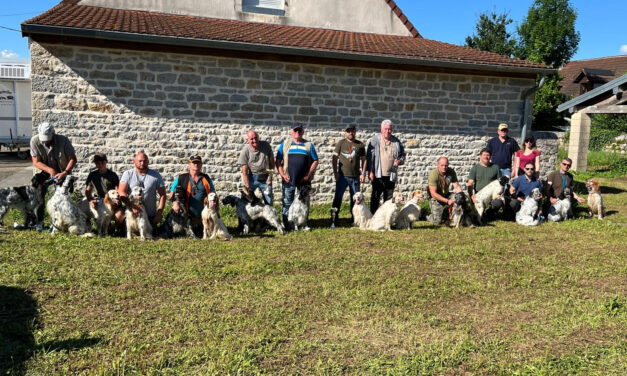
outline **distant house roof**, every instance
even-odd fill
[[[560,69],[560,73],[564,78],[561,83],[561,87],[560,92],[568,96],[575,96],[580,95],[580,85],[589,82],[603,84],[608,82],[627,73],[627,55],[574,61],[570,62]]]
[[[614,112],[622,111],[622,113],[627,112],[627,106],[625,106],[625,102],[627,102],[627,96],[622,94],[627,90],[627,72],[626,74],[590,91],[583,94],[558,106],[557,111],[562,112],[568,110],[572,113],[589,106],[592,106],[604,101],[608,102],[604,104],[607,105],[616,106],[614,105],[622,106],[623,110],[613,111]]]
[[[168,45],[261,53],[267,53],[386,63],[512,73],[533,75],[553,72],[551,68],[541,64],[422,38],[416,30],[413,37],[363,33],[259,23],[131,10],[125,10],[79,5],[77,0],[66,0],[42,14],[22,23],[22,34],[34,38],[41,36],[51,36]],[[387,1],[396,14],[406,18],[392,1]]]

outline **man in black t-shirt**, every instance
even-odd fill
[[[352,198],[354,194],[360,190],[360,183],[363,183],[366,175],[366,154],[365,145],[360,141],[355,139],[356,133],[356,129],[355,125],[350,125],[345,130],[345,138],[341,140],[336,144],[332,159],[332,164],[335,181],[336,181],[335,194],[332,206],[332,213],[331,217],[332,221],[331,228],[335,228],[335,224],[341,205],[343,196],[348,186],[350,197],[351,219],[353,217],[352,210],[354,203]]]
[[[103,199],[108,191],[117,188],[119,184],[119,178],[117,174],[111,170],[107,168],[107,156],[103,153],[96,153],[92,160],[96,167],[96,169],[90,172],[86,180],[85,187],[85,196],[92,207],[95,207],[97,201],[93,194],[95,193],[97,197]],[[124,213],[121,207],[118,207],[115,212],[115,217],[116,227],[120,227],[124,220]]]

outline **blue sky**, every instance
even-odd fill
[[[424,38],[460,45],[464,44],[465,37],[472,34],[479,14],[484,11],[508,12],[515,24],[510,25],[512,33],[523,19],[533,1],[529,0],[508,1],[500,0],[395,0]],[[608,0],[601,2],[589,0],[571,0],[571,4],[578,10],[576,29],[582,34],[579,48],[572,60],[578,60],[627,54],[627,32],[624,26],[627,12],[627,0]],[[20,30],[20,22],[35,16],[57,4],[60,0],[30,0],[24,1],[4,0],[0,13],[0,26]],[[10,57],[29,58],[29,53],[26,39],[18,32],[0,28],[0,57]]]

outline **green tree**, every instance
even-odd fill
[[[570,4],[569,0],[535,0],[528,12],[527,16],[518,27],[519,41],[516,55],[520,58],[542,63],[558,68],[570,60],[577,50],[581,35],[575,29],[575,23],[577,16],[576,10]]]
[[[503,55],[512,56],[516,50],[516,42],[510,33],[507,32],[506,27],[514,21],[508,17],[508,13],[498,14],[492,11],[489,15],[487,11],[480,14],[476,26],[476,33],[471,36],[466,37],[465,41],[466,46],[477,49],[497,53]]]
[[[559,92],[561,77],[557,74],[546,76],[544,85],[535,93],[533,105],[533,129],[538,130],[551,130],[555,128],[564,126],[565,122],[562,115],[556,111],[557,107],[568,99],[565,95]]]

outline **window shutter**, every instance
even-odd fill
[[[243,7],[258,8],[272,9],[279,10],[284,10],[284,0],[242,0]]]

